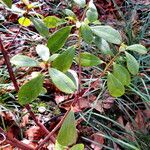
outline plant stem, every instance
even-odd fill
[[[48,143],[48,141],[53,134],[60,128],[64,121],[69,112],[70,112],[71,108],[70,106],[69,108],[61,120],[56,126],[45,138],[39,145],[35,150],[39,150],[47,141]]]
[[[0,126],[0,132],[4,134],[5,137],[6,135],[6,139],[7,143],[11,144],[13,146],[21,149],[22,150],[35,150],[33,148],[26,144],[24,144],[24,143],[19,141],[15,138],[7,135],[7,134]]]
[[[11,66],[9,57],[7,52],[4,47],[2,43],[2,40],[0,36],[0,49],[4,58],[6,64],[10,77],[11,81],[12,81],[16,91],[17,93],[19,91],[19,87],[15,77]]]
[[[2,40],[0,36],[0,49],[3,55],[5,62],[7,66],[8,71],[10,76],[11,81],[12,81],[16,91],[17,92],[19,91],[19,87],[13,71],[11,66],[9,57],[7,52],[4,47],[2,43]],[[41,128],[44,133],[45,131],[45,134],[49,134],[49,132],[46,128],[36,117],[34,113],[33,113],[29,104],[28,104],[25,106],[28,111],[30,114],[35,123]],[[54,137],[51,137],[51,141],[54,142]]]
[[[78,38],[78,43],[77,44],[78,50],[79,64],[78,66],[79,72],[78,71],[79,76],[79,80],[78,78],[79,83],[78,92],[77,94],[80,94],[81,90],[81,82],[82,74],[81,76],[82,71],[81,64],[81,36],[79,31],[78,33],[79,37]]]
[[[104,76],[108,70],[110,66],[112,66],[113,63],[120,54],[120,52],[118,52],[110,61],[106,66],[104,70],[100,75],[100,78]]]

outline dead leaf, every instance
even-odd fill
[[[136,114],[135,121],[137,126],[135,127],[136,129],[141,131],[144,132],[145,132],[145,121],[143,115],[144,114],[140,111],[142,110],[138,110]]]
[[[107,90],[103,95],[103,101],[102,102],[104,110],[105,109],[109,109],[113,106],[115,99],[114,97],[110,96],[110,95]]]
[[[43,137],[45,133],[42,132],[40,128],[36,126],[33,126],[31,127],[27,130],[25,132],[25,137],[29,140],[39,140]]]
[[[144,115],[147,119],[150,119],[150,110],[146,109],[148,110],[145,110],[143,111]]]
[[[100,132],[98,132],[96,133],[91,136],[93,141],[99,144],[104,144],[105,140],[104,142],[104,137],[100,135],[104,133]],[[97,145],[93,143],[92,142],[91,147],[95,150],[102,150],[103,146],[101,145],[102,146],[98,145]]]
[[[22,120],[20,124],[21,127],[24,127],[28,124],[29,120],[29,112],[28,114],[26,109],[21,110],[23,111],[23,114],[25,114],[22,118]]]
[[[120,116],[119,117],[117,120],[117,122],[123,126],[124,126],[124,123],[123,118],[124,117]]]
[[[13,148],[10,144],[4,144],[6,145],[1,145],[0,148],[0,150],[14,150],[14,146]]]
[[[131,141],[135,141],[134,132],[133,131],[133,127],[130,122],[126,122],[128,123],[125,125],[126,132],[127,131],[131,133],[131,135],[127,134],[124,136]]]
[[[102,101],[97,101],[96,105],[91,106],[93,107],[98,111],[101,113],[105,111],[104,110],[102,106]]]
[[[38,144],[29,140],[25,139],[22,140],[23,143],[28,145],[33,148],[35,148],[39,145]],[[20,148],[19,150],[21,150]]]
[[[65,96],[63,95],[56,94],[55,96],[55,100],[57,104],[61,103],[62,102],[65,100]]]

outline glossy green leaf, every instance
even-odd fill
[[[80,54],[80,62],[81,66],[87,67],[94,66],[101,64],[103,61],[101,60],[96,56],[92,54],[87,52],[84,52]],[[76,57],[76,60],[78,64],[79,62],[79,57]]]
[[[48,61],[50,54],[48,47],[47,47],[44,45],[40,44],[36,46],[36,51],[39,56],[40,56],[43,61]]]
[[[94,0],[90,0],[88,6],[88,8],[92,10],[92,11],[96,11],[97,10],[95,5],[93,1]]]
[[[130,54],[126,52],[125,51],[126,57],[127,67],[131,74],[136,75],[139,71],[139,64],[135,58]]]
[[[94,34],[98,36],[111,43],[117,44],[121,44],[122,40],[120,33],[116,30],[110,26],[94,26],[96,27],[91,27]]]
[[[46,26],[42,20],[35,18],[32,17],[30,18],[36,29],[39,33],[40,35],[47,38],[49,35],[49,30]]]
[[[90,25],[84,24],[86,23],[82,23],[80,27],[80,29],[81,35],[85,42],[90,43],[92,42],[93,38],[93,33],[89,26]]]
[[[82,144],[78,144],[74,145],[74,146],[69,149],[71,150],[84,150],[84,145]]]
[[[107,79],[107,86],[110,94],[114,97],[118,97],[122,96],[125,92],[125,89],[123,85],[112,73],[108,72]]]
[[[91,0],[89,3],[89,8],[86,13],[86,15],[87,19],[91,22],[95,22],[98,18],[98,13],[96,7],[93,2],[93,0]]]
[[[55,16],[47,16],[47,17],[43,19],[43,20],[45,24],[48,28],[54,28],[58,26],[61,22],[61,19]]]
[[[38,75],[38,76],[32,79],[28,82],[23,85],[20,89],[18,93],[18,97],[19,101],[20,104],[23,105],[27,104],[31,102],[37,98],[41,92],[43,87],[43,82],[44,78],[43,75]]]
[[[57,69],[58,70],[63,71],[61,72],[66,72],[69,68],[70,70],[70,68],[72,64],[75,53],[75,47],[71,46],[73,47],[68,48],[67,50],[63,52],[53,61],[52,66],[52,67]]]
[[[30,19],[23,17],[22,17],[18,19],[19,24],[23,26],[27,27],[31,25],[31,23]]]
[[[86,1],[84,0],[73,0],[75,3],[81,7],[85,7]]]
[[[21,67],[33,67],[38,66],[38,62],[35,60],[27,56],[19,54],[15,55],[15,56],[11,58],[10,62],[15,65]]]
[[[106,55],[110,55],[113,56],[113,52],[111,50],[109,45],[107,41],[97,36],[94,38],[94,42],[95,44],[99,49],[102,53],[102,54]]]
[[[53,53],[57,52],[58,50],[62,48],[66,41],[70,33],[71,29],[71,27],[69,26],[65,27],[64,27],[58,30],[53,34],[51,36],[48,40],[47,47],[48,45],[49,50]]]
[[[59,54],[55,53],[57,54],[52,54],[49,59],[49,62],[51,62],[55,60],[60,54]]]
[[[92,22],[96,21],[98,18],[98,12],[96,11],[92,11],[92,9],[88,9],[86,13],[86,16],[89,21]]]
[[[76,18],[76,16],[74,12],[73,11],[69,9],[65,9],[65,13],[66,15],[71,17]]]
[[[56,139],[59,144],[63,146],[69,146],[75,143],[76,143],[77,138],[78,134],[77,136],[76,123],[74,114],[75,113],[71,110],[66,117],[59,131],[58,135]]]
[[[55,145],[55,150],[66,150],[67,148],[67,146],[60,145],[57,141],[57,139]]]
[[[72,80],[74,84],[77,88],[75,89],[78,89],[79,83],[79,81],[78,76],[76,71],[69,69],[65,74]]]
[[[113,66],[113,75],[124,85],[128,86],[129,85],[131,81],[131,77],[128,71],[124,66],[114,63]]]
[[[10,9],[12,6],[12,0],[2,0],[2,2],[4,2]]]
[[[70,94],[75,92],[76,88],[76,87],[73,81],[66,75],[62,72],[56,69],[52,68],[49,69],[49,74],[52,80],[52,81],[59,90],[65,93],[66,93]]]
[[[146,54],[147,52],[147,50],[143,45],[139,44],[135,44],[133,45],[127,46],[126,49],[131,51],[135,51],[141,54]]]

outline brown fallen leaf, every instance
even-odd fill
[[[101,113],[105,111],[104,110],[102,106],[102,101],[97,101],[96,105],[91,106],[93,107],[98,111]]]
[[[0,145],[0,150],[14,150],[14,146],[13,148],[10,144],[6,144],[4,145]]]
[[[138,110],[136,113],[135,121],[136,123],[135,129],[142,131],[144,134],[146,129],[145,128],[146,125],[143,114],[141,111],[142,110]]]
[[[127,122],[126,126],[125,124],[125,130],[131,133],[131,135],[127,134],[124,136],[131,141],[135,141],[136,139],[135,140],[133,129],[134,131],[132,124],[130,122]]]
[[[147,119],[150,119],[150,110],[146,109],[148,110],[145,110],[143,111],[144,115]]]
[[[91,146],[94,150],[102,150],[103,146],[101,145],[97,145],[99,144],[105,144],[104,143],[105,141],[103,136],[100,135],[104,133],[100,132],[96,132],[98,133],[95,133],[91,136],[93,141],[97,143],[98,143],[96,146],[96,144],[92,143]]]
[[[123,126],[124,126],[124,123],[123,118],[124,117],[120,116],[119,117],[117,120],[117,122]]]
[[[35,142],[33,142],[30,140],[24,139],[20,142],[24,142],[23,143],[28,145],[33,148],[35,148],[39,145]],[[20,148],[19,150],[21,150]]]
[[[55,96],[55,100],[57,104],[61,103],[62,102],[65,100],[65,96],[63,95],[56,94]]]
[[[29,120],[29,112],[28,114],[26,109],[24,109],[22,110],[23,114],[25,114],[22,118],[20,125],[20,127],[24,127],[28,124]]]
[[[40,128],[36,126],[33,126],[31,127],[27,130],[25,132],[25,137],[29,140],[39,140],[46,134],[42,132]]]

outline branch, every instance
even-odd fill
[[[7,66],[8,71],[10,76],[11,81],[12,81],[16,91],[17,92],[19,91],[19,87],[13,71],[11,65],[9,57],[7,52],[4,47],[2,43],[2,40],[0,36],[0,49],[4,58],[5,62]],[[34,113],[33,113],[29,104],[28,104],[25,106],[28,111],[30,114],[30,115],[34,121],[42,130],[46,135],[50,133],[49,132],[46,128],[36,117]],[[54,144],[54,137],[51,137],[51,140]]]
[[[6,138],[7,143],[11,144],[13,146],[21,149],[22,150],[35,150],[33,148],[26,144],[24,144],[24,143],[19,141],[15,138],[8,136],[6,132],[0,127],[0,132],[3,133]]]

